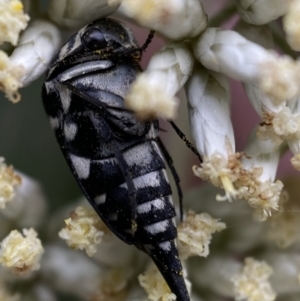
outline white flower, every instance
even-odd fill
[[[300,90],[298,83],[300,78],[300,63],[297,61],[295,61],[290,57],[286,55],[279,57],[276,55],[270,55],[265,61],[260,64],[260,76],[259,85],[262,90],[270,97],[276,105],[284,101],[292,99],[299,96]]]
[[[71,218],[65,219],[66,228],[62,229],[59,233],[60,238],[64,239],[71,248],[76,249],[85,250],[88,256],[93,256],[96,252],[96,246],[102,241],[102,237],[106,231],[108,231],[107,227],[102,222],[97,214],[93,209],[80,206],[76,208],[74,212],[71,213]]]
[[[245,170],[243,174],[239,179],[237,185],[239,187],[246,187],[241,191],[241,196],[248,201],[251,207],[255,208],[255,215],[258,220],[264,220],[271,215],[272,210],[278,210],[278,204],[283,186],[282,182],[278,180],[274,182],[275,177],[280,156],[280,152],[276,145],[270,140],[260,140],[254,133],[250,138],[247,146],[245,150],[246,155],[242,160],[243,166]]]
[[[21,82],[22,86],[26,86],[35,80],[43,74],[49,66],[50,63],[61,45],[61,38],[59,30],[56,26],[47,20],[40,19],[33,22],[24,32],[21,37],[17,47],[15,49],[10,58],[12,65],[11,69],[13,70],[18,66],[22,67]]]
[[[214,28],[209,28],[195,40],[193,46],[195,57],[207,68],[224,74],[235,79],[245,82],[256,84],[270,97],[275,104],[279,104],[287,99],[291,99],[300,94],[300,89],[298,84],[300,75],[300,65],[287,56],[280,57],[272,52],[266,50],[262,47],[246,39],[237,33],[233,31]]]
[[[119,10],[120,14],[133,19],[141,25],[155,30],[167,38],[177,41],[192,38],[196,36],[205,29],[207,22],[207,18],[200,1],[196,0],[163,0],[165,1],[155,0],[142,1],[136,0],[123,0],[122,4]],[[180,27],[176,25],[180,23]]]
[[[12,63],[7,54],[1,50],[0,51],[0,90],[2,90],[5,94],[8,99],[14,103],[17,103],[20,99],[21,97],[19,93],[18,94],[18,89],[22,87],[23,85],[21,80],[24,75],[25,71],[23,67],[19,65]]]
[[[239,155],[235,153],[235,144],[229,108],[230,104],[228,82],[223,76],[217,73],[209,71],[197,64],[194,68],[192,75],[186,85],[186,91],[188,100],[189,116],[192,134],[198,151],[203,157],[203,162],[200,167],[194,166],[193,168],[194,174],[205,180],[211,181],[215,186],[224,188],[229,199],[235,194],[235,190],[232,184],[235,180],[240,166],[239,159]]]
[[[259,67],[261,63],[265,62],[270,54],[262,47],[246,39],[236,32],[217,28],[208,28],[205,32],[194,40],[193,44],[194,54],[197,59],[207,68],[214,71],[219,72],[235,79],[243,81],[243,82],[254,81],[258,79],[260,71]]]
[[[245,149],[246,156],[242,160],[243,166],[248,170],[254,169],[255,167],[262,168],[262,172],[259,177],[261,181],[274,180],[276,175],[277,168],[280,156],[279,150],[276,144],[269,140],[262,140],[258,138],[254,130],[248,140],[247,145]]]
[[[220,222],[216,219],[213,219],[210,215],[206,213],[196,214],[191,210],[189,210],[186,216],[184,221],[178,225],[178,245],[180,254],[182,259],[197,255],[200,256],[207,257],[209,253],[209,245],[211,241],[213,233],[221,231],[227,227],[224,223]]]
[[[16,45],[19,37],[20,31],[25,29],[29,20],[29,16],[23,12],[23,5],[21,1],[17,0],[1,0],[0,3],[0,45],[4,42],[8,42],[12,44],[12,45]]]
[[[22,179],[21,183],[15,187],[14,197],[13,197],[12,201],[8,202],[6,208],[0,211],[0,217],[2,222],[7,221],[18,226],[20,228],[33,227],[37,227],[41,225],[44,220],[47,207],[45,195],[44,194],[39,183],[35,180],[22,173],[18,172]]]
[[[78,29],[85,25],[91,21],[100,18],[105,17],[111,14],[116,11],[120,4],[121,4],[122,0],[87,0],[83,1],[79,0],[51,0],[48,8],[47,13],[50,19],[54,21],[60,26],[72,29]]]
[[[46,280],[49,283],[57,290],[61,292],[74,294],[82,298],[87,298],[97,291],[100,279],[104,276],[107,270],[103,265],[97,265],[93,262],[83,253],[66,248],[53,244],[45,248],[45,254],[42,259],[41,266],[41,274]]]
[[[168,301],[174,301],[176,300],[176,296],[170,291],[170,289],[157,268],[152,262],[150,265],[149,263],[147,270],[142,274],[138,277],[140,285],[144,288],[148,295],[148,298],[153,301],[157,301],[161,300]]]
[[[226,78],[217,73],[209,71],[197,64],[195,66],[190,78],[185,87],[189,105],[189,113],[190,123],[194,141],[195,141],[198,152],[203,156],[210,156],[217,152],[221,154],[226,158],[230,155],[233,154],[235,150],[233,129],[230,118],[230,110],[229,87]]]
[[[44,251],[41,242],[39,238],[37,238],[37,234],[34,229],[23,229],[23,235],[16,230],[11,231],[11,233],[1,242],[0,257],[0,263],[7,268],[12,269],[15,273],[20,274],[27,274],[31,272],[40,268],[40,260],[41,256]]]
[[[235,294],[235,300],[260,301],[271,301],[275,300],[276,296],[268,280],[268,279],[272,273],[272,269],[267,263],[258,261],[252,258],[245,258],[245,264],[241,273],[232,277],[231,281],[233,282]]]
[[[178,100],[176,99],[175,95],[185,83],[192,70],[193,64],[193,59],[191,53],[186,45],[173,43],[166,46],[153,56],[150,61],[146,71],[137,77],[125,99],[125,104],[129,109],[133,110],[138,118],[143,120],[152,118],[163,117],[169,119],[173,119],[177,113]]]
[[[237,0],[237,10],[242,19],[247,22],[258,25],[265,24],[270,22],[285,14],[290,4],[293,0]]]
[[[266,241],[264,229],[265,224],[257,221],[253,219],[253,211],[246,202],[216,202],[216,193],[221,192],[220,189],[216,190],[212,185],[207,184],[191,190],[185,195],[184,202],[185,207],[197,212],[208,212],[211,216],[218,217],[221,221],[225,223],[227,227],[215,238],[217,240],[225,235],[226,237],[226,250],[231,254],[244,254],[248,250],[256,247],[257,245],[262,244]],[[213,254],[216,250],[212,249],[209,255],[213,256]]]
[[[272,115],[272,114],[277,112],[285,106],[285,102],[280,103],[276,103],[269,97],[259,88],[259,84],[253,83],[244,83],[244,88],[250,102],[253,107],[256,111],[260,117],[266,124],[268,116]],[[235,29],[243,36],[247,39],[262,46],[267,49],[273,49],[274,45],[272,33],[268,26],[256,26],[240,21],[237,25]]]
[[[292,99],[286,102],[281,102],[277,103],[275,102],[255,84],[245,83],[244,85],[246,93],[252,105],[261,118],[262,122],[259,127],[258,134],[260,138],[266,140],[270,139],[275,145],[279,145],[284,141],[288,140],[292,143],[298,140],[298,133],[300,128],[298,103],[298,99]],[[238,31],[251,40],[267,48],[272,48],[274,47],[271,34],[267,27],[251,26],[241,22],[237,27]],[[294,67],[291,64],[291,71]],[[281,72],[285,77],[284,72]]]

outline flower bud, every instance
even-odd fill
[[[93,20],[105,17],[111,14],[117,10],[122,0],[84,0],[86,1],[78,0],[51,0],[47,11],[48,17],[61,27],[77,30]]]
[[[207,25],[207,18],[201,2],[198,0],[147,0],[147,2],[136,0],[123,0],[120,8],[118,12],[124,16],[133,19],[141,25],[155,30],[165,37],[172,40],[183,40],[195,37],[205,29]]]
[[[268,23],[274,20],[283,15],[287,12],[289,5],[293,0],[237,0],[237,10],[239,14],[244,21],[248,23],[259,25]]]
[[[188,47],[184,44],[171,43],[162,49],[152,57],[145,72],[138,76],[132,85],[130,90],[125,99],[125,105],[130,109],[134,111],[139,119],[145,120],[160,117],[172,119],[176,116],[177,111],[178,101],[175,95],[187,80],[191,72],[194,61]]]
[[[24,32],[21,37],[18,45],[10,57],[11,63],[17,66],[23,67],[23,75],[21,79],[23,86],[28,85],[44,73],[48,68],[51,61],[61,45],[61,37],[58,28],[53,24],[48,21],[40,19],[33,22]]]

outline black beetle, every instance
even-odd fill
[[[169,156],[158,138],[159,130],[159,121],[141,122],[136,119],[133,113],[124,108],[124,98],[131,84],[141,70],[139,63],[143,47],[139,48],[133,35],[127,27],[115,20],[104,18],[92,22],[73,35],[61,49],[48,71],[43,87],[43,103],[56,137],[64,156],[85,196],[106,225],[124,242],[132,244],[149,255],[155,263],[171,289],[179,301],[190,301],[183,275],[182,268],[175,242],[177,234],[174,218],[176,214],[173,205],[171,188],[167,178],[163,156]]]

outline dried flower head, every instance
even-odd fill
[[[282,102],[293,98],[299,96],[300,90],[298,84],[300,77],[300,66],[299,62],[294,61],[291,57],[287,56],[278,57],[277,55],[271,55],[265,61],[261,62],[260,68],[261,76],[260,82],[259,82],[261,90],[265,92],[267,96],[268,96],[277,104]]]
[[[90,208],[79,206],[71,213],[71,217],[65,220],[66,228],[62,229],[59,233],[60,238],[64,239],[70,247],[76,249],[85,250],[88,256],[93,256],[97,250],[96,246],[101,243],[103,235],[107,232],[107,228],[100,219],[96,212]]]
[[[161,300],[168,301],[172,301],[176,300],[176,296],[171,292],[167,284],[163,278],[159,271],[153,263],[151,263],[150,265],[149,263],[147,270],[142,274],[138,277],[140,285],[144,288],[148,295],[148,298],[153,301],[157,301]]]
[[[23,67],[12,63],[6,53],[0,50],[0,90],[1,90],[5,93],[7,98],[14,103],[18,102],[20,99],[20,94],[18,93],[18,89],[22,87],[22,84],[21,79],[23,75],[24,71]]]
[[[258,261],[252,258],[245,258],[245,264],[242,271],[239,275],[234,276],[231,280],[233,282],[236,300],[259,301],[274,301],[276,296],[268,280],[268,279],[272,273],[272,269],[267,263]]]
[[[126,97],[126,106],[135,112],[138,119],[145,120],[154,119],[158,117],[163,117],[168,119],[172,119],[175,117],[179,101],[173,96],[171,96],[165,91],[164,86],[165,79],[163,74],[155,74],[155,76],[149,75],[145,74],[140,74],[131,87],[130,91]]]
[[[178,245],[180,254],[183,259],[187,259],[188,257],[197,255],[200,256],[207,257],[209,253],[209,245],[211,241],[213,233],[221,231],[226,228],[225,224],[213,218],[207,213],[197,214],[191,210],[189,210],[183,222],[179,224],[178,229]]]
[[[0,19],[0,45],[4,42],[8,42],[12,44],[12,45],[16,45],[19,37],[20,31],[25,29],[30,18],[27,14],[24,14],[22,1],[16,0],[1,0],[0,3],[1,18]]]
[[[39,238],[37,238],[37,234],[34,229],[30,228],[31,229],[22,229],[23,235],[16,230],[11,231],[11,233],[1,242],[0,257],[0,262],[3,266],[13,270],[14,273],[19,274],[27,274],[31,272],[40,268],[40,262],[41,256],[44,251],[41,242]]]

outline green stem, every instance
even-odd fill
[[[297,59],[298,55],[298,53],[291,49],[291,48],[287,42],[286,42],[283,31],[279,27],[276,23],[277,22],[271,22],[273,23],[269,23],[268,25],[273,35],[273,38],[276,45],[286,54],[291,56],[292,58]]]
[[[224,8],[209,20],[208,25],[208,27],[218,27],[225,21],[233,15],[236,11],[236,6],[235,4],[231,4]]]

